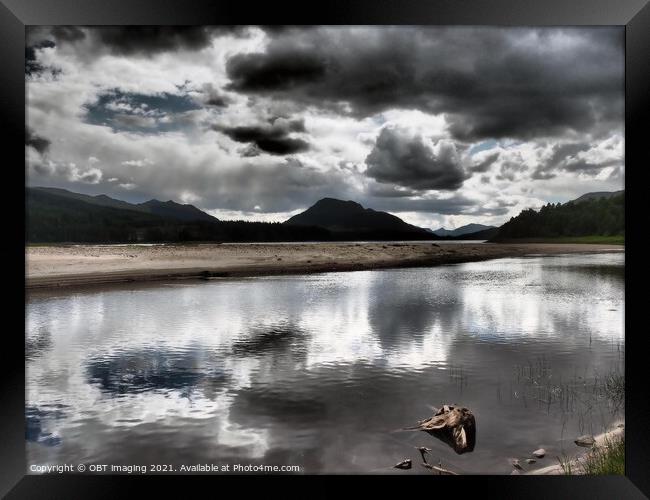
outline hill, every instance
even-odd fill
[[[436,239],[435,235],[424,229],[407,223],[395,215],[367,208],[353,201],[346,201],[330,198],[323,198],[305,211],[290,218],[283,224],[291,226],[316,226],[325,228],[345,239],[352,237],[360,239],[369,236],[379,238],[381,234],[387,239],[407,238],[422,239]]]
[[[287,241],[330,240],[333,236],[326,229],[311,227],[291,227],[276,223],[233,221],[220,221],[191,206],[168,202],[146,203],[139,206],[113,199],[105,195],[89,196],[64,190],[48,188],[26,188],[26,242],[31,243],[122,243],[155,242],[212,241],[222,242]],[[196,211],[206,216],[201,217]]]
[[[43,187],[27,188],[35,192],[46,193],[71,200],[81,201],[93,205],[134,211],[156,215],[158,215],[177,220],[188,221],[200,220],[213,222],[219,220],[214,217],[189,204],[180,204],[171,200],[164,202],[153,199],[140,204],[132,204],[125,201],[114,199],[104,194],[93,196],[76,193],[64,189]]]
[[[513,239],[550,238],[597,236],[623,236],[625,231],[624,218],[624,209],[625,195],[624,191],[615,193],[610,196],[584,196],[563,204],[547,204],[538,211],[531,209],[523,210],[520,214],[501,226],[493,241],[501,241]]]
[[[494,226],[490,226],[481,224],[471,223],[452,230],[448,230],[443,227],[433,231],[431,231],[432,233],[442,237],[449,236],[453,237],[460,236],[496,228]]]
[[[611,198],[622,194],[625,191],[621,190],[620,191],[608,192],[592,192],[584,194],[578,198],[570,201],[566,203],[577,203],[589,200],[607,198]]]
[[[170,200],[165,202],[153,200],[139,204],[133,204],[103,195],[91,196],[55,188],[30,188],[26,189],[27,211],[26,238],[27,243],[118,243],[202,241],[235,242],[320,241],[436,239],[439,238],[390,214],[362,208],[358,203],[328,199],[322,200],[306,212],[283,223],[235,221],[221,221],[191,205],[183,205]]]
[[[487,226],[489,228],[470,233],[466,233],[459,236],[453,237],[450,239],[465,240],[489,240],[493,238],[497,235],[499,231],[499,227],[495,227]]]
[[[208,214],[189,204],[180,204],[171,200],[164,202],[154,199],[135,206],[141,211],[153,214],[185,221],[203,221],[216,222],[218,219]]]

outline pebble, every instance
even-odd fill
[[[546,452],[546,450],[542,448],[536,450],[531,454],[537,458],[542,458],[545,456]]]

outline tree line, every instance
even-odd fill
[[[517,238],[583,236],[613,236],[624,235],[624,193],[608,198],[596,198],[569,202],[564,204],[556,203],[548,203],[538,210],[526,209],[500,227],[496,239],[500,240]]]

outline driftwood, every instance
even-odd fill
[[[403,469],[411,469],[412,465],[412,461],[410,459],[406,459],[393,466],[394,468]]]
[[[425,462],[425,463],[420,464],[424,467],[433,471],[437,471],[439,474],[452,475],[459,475],[459,474],[450,470],[444,468],[440,465],[437,466],[429,464]]]
[[[450,446],[459,454],[473,451],[475,445],[476,433],[476,428],[475,417],[468,408],[450,405],[444,405],[441,409],[437,410],[432,417],[418,422],[418,425],[404,430],[421,430],[441,440]]]
[[[416,448],[420,453],[422,457],[424,463],[427,463],[426,456],[431,450],[431,449],[421,446],[420,447],[416,447]]]

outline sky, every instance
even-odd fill
[[[325,197],[357,201],[364,206],[393,213],[415,226],[455,228],[470,223],[500,225],[524,209],[571,200],[587,192],[620,190],[624,188],[624,32],[622,27],[546,28],[391,26],[313,26],[95,27],[27,27],[26,40],[26,176],[28,185],[58,187],[87,194],[104,194],[135,203],[154,198],[189,203],[221,219],[283,221]]]

